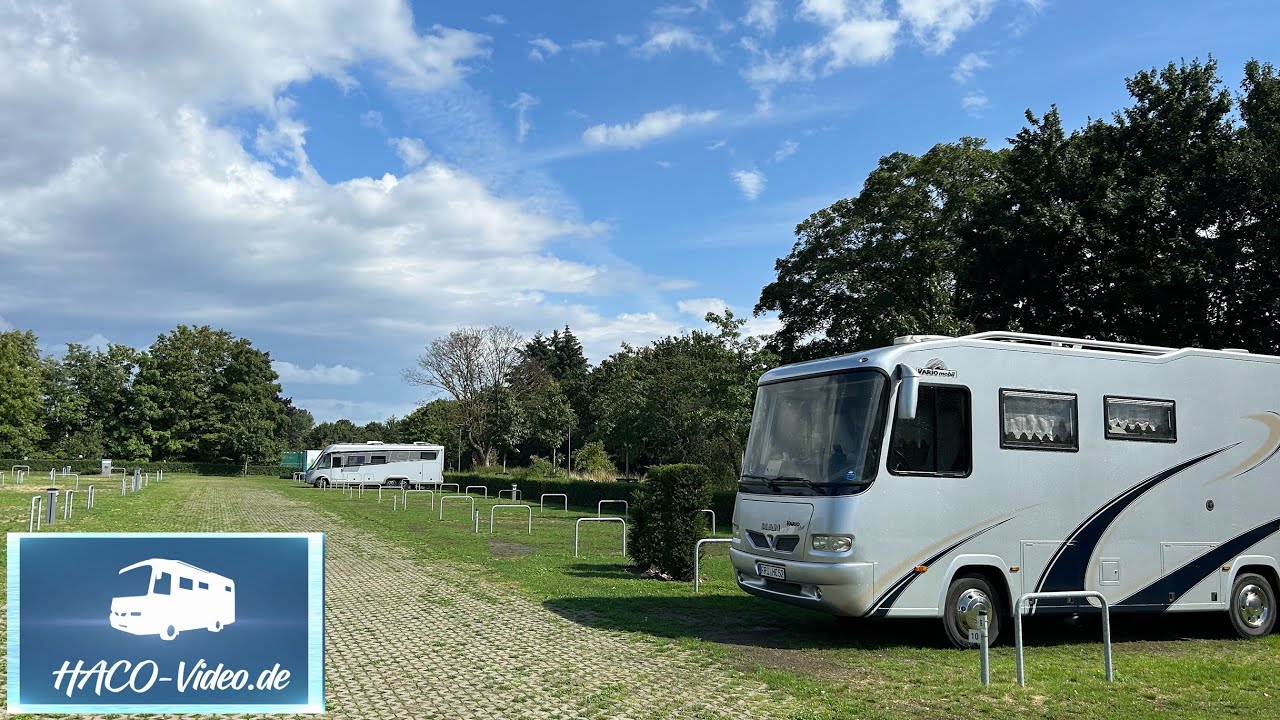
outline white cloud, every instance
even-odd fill
[[[7,149],[0,158],[0,267],[34,287],[59,286],[58,294],[19,293],[0,285],[0,306],[7,317],[52,316],[82,318],[112,335],[112,323],[167,328],[179,323],[220,325],[241,336],[308,339],[330,349],[350,346],[352,327],[386,358],[459,325],[501,322],[532,329],[560,326],[569,317],[574,328],[615,327],[619,319],[566,309],[567,296],[635,296],[676,279],[653,278],[608,253],[606,226],[586,221],[542,188],[511,190],[510,186],[428,155],[413,169],[331,181],[310,170],[304,109],[282,99],[299,85],[323,76],[350,84],[352,72],[398,99],[458,98],[465,84],[443,92],[439,83],[461,83],[471,63],[484,56],[467,50],[483,37],[435,26],[416,32],[405,5],[387,0],[330,0],[324,3],[266,5],[243,11],[199,3],[67,4],[59,9],[0,2],[0,133]],[[66,267],[94,268],[75,283],[62,282]],[[566,241],[574,241],[574,260],[556,254]],[[326,356],[325,362],[354,366],[360,361]],[[354,115],[367,110],[351,95]]]
[[[989,101],[986,95],[980,91],[974,91],[964,96],[961,101],[962,107],[972,115],[977,116],[981,116],[982,112],[988,107]]]
[[[490,24],[500,26],[507,24],[507,19],[502,15],[494,13],[489,15],[484,18],[484,21]]]
[[[742,23],[755,28],[766,35],[772,35],[776,30],[779,18],[779,7],[778,0],[749,0],[747,12],[742,19]]]
[[[849,11],[846,0],[802,0],[797,13],[798,17],[827,25],[833,25],[842,21]]]
[[[7,332],[16,328],[2,316],[0,316],[0,332]]]
[[[791,139],[786,139],[781,144],[772,157],[772,162],[777,163],[782,162],[793,155],[798,150],[799,144]]]
[[[369,373],[340,364],[329,366],[321,364],[316,364],[309,368],[302,367],[286,361],[272,361],[272,367],[279,376],[281,382],[320,385],[354,385],[360,383]]]
[[[997,0],[899,0],[901,18],[909,24],[915,37],[929,52],[940,53],[949,48],[959,33],[966,31],[987,18]]]
[[[609,45],[604,41],[596,39],[585,39],[587,40],[576,41],[571,44],[571,48],[576,51],[580,51],[594,53],[598,53]]]
[[[531,129],[531,124],[528,119],[528,111],[539,104],[539,100],[535,97],[525,92],[521,92],[515,101],[507,107],[517,110],[517,142],[523,142]]]
[[[637,148],[653,140],[673,134],[685,126],[710,123],[718,117],[718,111],[703,111],[687,113],[677,107],[673,107],[648,113],[635,123],[616,125],[597,124],[584,131],[582,136],[585,143],[590,146],[610,146],[630,148]]]
[[[723,148],[727,145],[727,141],[723,139],[714,141],[704,144],[704,148],[709,151],[714,151]]]
[[[757,199],[764,189],[767,182],[767,179],[763,173],[755,169],[750,170],[742,170],[731,172],[731,177],[738,186],[744,197],[749,200],[753,200]]]
[[[677,306],[678,311],[684,314],[689,315],[701,320],[709,313],[723,314],[729,306],[725,300],[718,298],[692,298],[678,301]]]
[[[429,152],[422,141],[417,138],[405,137],[389,138],[389,142],[407,169],[414,169],[424,164],[429,156]]]
[[[370,110],[361,114],[360,121],[363,126],[382,131],[385,129],[383,117],[381,113],[375,110]]]
[[[641,57],[650,58],[677,50],[684,50],[703,53],[713,60],[718,61],[718,57],[713,46],[709,40],[687,28],[675,26],[652,27],[648,39],[635,50]]]
[[[692,6],[673,5],[669,4],[655,8],[653,12],[656,16],[671,18],[686,17],[698,12],[700,8]]]
[[[634,35],[619,34],[615,34],[615,43],[621,46],[628,47],[634,44],[636,39]]]
[[[548,38],[541,36],[529,41],[529,44],[533,46],[529,53],[529,58],[539,61],[543,61],[546,56],[554,56],[560,53],[561,49],[560,45]]]
[[[111,341],[101,333],[95,333],[88,337],[78,342],[78,344],[90,349],[105,352],[109,347]]]
[[[665,169],[670,169],[673,165],[672,161],[662,160],[658,160],[654,163],[659,167]]]
[[[306,408],[313,416],[317,423],[332,422],[341,419],[348,419],[360,427],[370,422],[381,422],[392,416],[403,418],[413,412],[417,406],[412,402],[381,402],[355,401],[331,398],[294,398],[295,406]]]
[[[977,71],[985,69],[990,67],[990,63],[983,55],[971,52],[963,56],[953,70],[951,76],[954,81],[960,84],[966,84],[973,78]]]

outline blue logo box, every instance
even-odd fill
[[[323,713],[324,538],[322,533],[12,533],[8,535],[8,713]]]

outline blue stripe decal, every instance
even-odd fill
[[[1145,479],[1110,501],[1075,529],[1053,556],[1040,578],[1036,588],[1036,592],[1046,592],[1079,590],[1084,588],[1090,559],[1107,530],[1125,510],[1146,493],[1172,477],[1237,445],[1237,442],[1183,462]]]
[[[887,590],[866,615],[870,617],[885,617],[898,597],[922,574],[912,571],[899,579]],[[951,545],[929,558],[918,564],[925,566],[930,566],[965,543],[1007,522],[1013,518],[1007,518],[975,532]]]
[[[1161,606],[1170,604],[1170,595],[1175,600],[1214,573],[1223,565],[1264,539],[1280,530],[1280,519],[1275,519],[1254,528],[1211,549],[1169,574],[1119,602],[1116,606]]]

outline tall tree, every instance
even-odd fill
[[[456,419],[469,446],[486,466],[493,458],[492,448],[487,442],[486,425],[491,409],[492,390],[504,385],[520,357],[521,337],[513,328],[502,326],[490,326],[483,328],[464,327],[451,332],[448,336],[433,340],[418,359],[416,367],[403,371],[403,378],[408,384],[441,389],[457,402]]]
[[[43,370],[35,334],[29,331],[0,331],[0,457],[24,458],[35,450],[44,437],[44,432],[40,424],[43,402]]]
[[[787,361],[884,345],[896,335],[923,333],[953,334],[966,331],[970,324],[957,311],[955,270],[960,236],[980,202],[998,188],[996,181],[1002,154],[986,149],[983,140],[965,137],[958,143],[937,145],[921,157],[898,152],[884,157],[868,177],[860,193],[813,214],[795,230],[799,238],[789,255],[776,262],[777,279],[764,288],[754,312],[777,311],[783,326],[773,338],[777,349]]]

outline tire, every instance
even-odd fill
[[[987,608],[989,645],[996,645],[1004,616],[1002,599],[994,592],[986,579],[976,575],[963,575],[954,579],[948,590],[943,611],[944,631],[949,642],[955,647],[961,649],[978,648],[978,643],[970,643],[967,631],[977,628],[977,610],[981,607]]]
[[[219,632],[223,629],[223,625],[220,620],[216,620],[207,627],[209,632],[215,633]]]
[[[174,640],[179,634],[179,632],[174,625],[169,625],[161,632],[160,636],[163,640],[170,641]]]
[[[327,489],[330,485],[328,478],[322,478],[318,480],[317,487],[323,489]]]
[[[402,489],[407,490],[411,488],[411,482],[407,479],[401,479],[399,484]]]
[[[1243,573],[1236,578],[1230,595],[1228,612],[1233,628],[1240,637],[1248,639],[1265,636],[1273,630],[1276,622],[1277,604],[1275,590],[1267,579],[1255,573]]]

